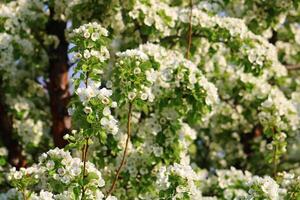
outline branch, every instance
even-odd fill
[[[87,138],[89,137],[85,138],[85,143],[82,150],[82,156],[83,166],[83,170],[82,183],[83,183],[82,187],[82,191],[81,200],[83,200],[85,196],[85,191],[86,191],[84,183],[84,180],[86,176],[86,168],[87,156],[89,145],[89,138]],[[88,85],[89,71],[86,72],[85,82],[85,86],[87,89]]]
[[[84,179],[85,179],[87,175],[86,174],[86,168],[87,156],[89,145],[88,143],[89,139],[90,138],[86,138],[85,144],[82,150],[82,154],[83,166],[83,182],[84,184]],[[82,185],[82,193],[81,200],[83,200],[85,196],[85,192],[86,190],[84,185]]]
[[[272,161],[273,167],[273,174],[272,174],[274,178],[276,178],[278,163],[277,154],[278,148],[277,150],[277,145],[275,145],[273,153]]]
[[[278,147],[277,143],[276,143],[274,148],[272,160],[273,168],[273,177],[276,178],[277,170],[279,162],[278,156],[277,155],[278,151]],[[277,131],[276,130],[274,126],[272,130],[273,132],[273,138],[274,140],[274,135],[275,137]]]
[[[116,175],[111,187],[110,188],[107,194],[107,197],[112,194],[112,191],[113,193],[117,181],[120,174],[122,168],[125,163],[126,155],[127,157],[128,146],[131,136],[131,122],[132,106],[132,102],[130,102],[129,105],[129,107],[127,119],[127,137],[124,151],[120,165],[117,170]]]
[[[289,70],[299,70],[300,69],[300,65],[288,65],[285,67]]]
[[[51,47],[48,52],[49,56],[49,80],[48,88],[50,99],[50,105],[52,118],[52,122],[51,133],[53,137],[55,146],[60,148],[64,147],[68,143],[62,138],[65,134],[69,133],[71,126],[71,120],[69,116],[67,110],[67,106],[70,100],[69,84],[68,79],[68,71],[69,67],[68,62],[68,43],[65,37],[66,22],[54,20],[53,17],[54,13],[53,8],[50,8],[50,19],[47,25],[46,29],[48,34],[57,36],[60,42],[57,48]]]

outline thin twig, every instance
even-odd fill
[[[107,194],[107,196],[111,195],[114,189],[119,176],[122,168],[125,162],[126,156],[127,156],[128,146],[130,140],[131,134],[131,123],[132,107],[132,102],[130,102],[129,105],[129,107],[127,119],[127,137],[125,147],[122,158],[120,165],[117,170],[116,175],[111,187],[110,188]]]
[[[275,147],[273,155],[273,177],[276,177],[277,171],[277,145],[275,145]]]
[[[188,39],[188,46],[186,54],[186,58],[189,59],[190,55],[190,51],[192,42],[192,23],[193,7],[193,0],[190,0],[190,9],[189,24]]]
[[[300,65],[288,65],[285,67],[289,70],[300,70]]]
[[[83,159],[83,174],[82,179],[84,180],[86,176],[86,169],[87,155],[89,146],[88,143],[89,138],[86,138],[85,144],[83,148],[83,157],[82,155]],[[85,188],[83,184],[82,187],[82,191],[81,200],[83,200],[85,195]]]
[[[87,155],[89,146],[88,144],[89,138],[87,138],[89,137],[85,138],[85,143],[82,149],[82,153],[83,167],[83,172],[82,179],[84,182],[84,180],[86,176],[86,169]],[[88,84],[89,72],[86,72],[85,85],[86,89],[88,86]],[[82,187],[82,191],[81,200],[83,200],[85,195],[85,187],[83,183]]]
[[[89,72],[88,70],[86,73],[85,83],[86,89],[88,85]]]
[[[273,166],[273,177],[276,177],[277,169],[278,160],[277,159],[277,154],[278,148],[276,143],[274,149],[273,154],[273,159],[272,157]],[[277,129],[273,128],[273,140],[274,138],[275,136],[276,138],[276,130]]]

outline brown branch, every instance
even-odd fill
[[[26,159],[24,155],[22,155],[22,148],[19,143],[17,139],[13,137],[13,123],[12,116],[10,116],[7,110],[7,107],[5,103],[5,95],[3,92],[3,85],[1,77],[0,79],[0,135],[5,147],[8,149],[8,160],[10,164],[14,166],[18,169],[21,167],[25,167],[26,165]]]
[[[189,59],[190,55],[190,51],[192,42],[192,23],[193,7],[193,0],[190,0],[190,9],[189,24],[188,39],[188,45],[186,54],[186,58]]]
[[[277,157],[278,150],[278,146],[277,143],[276,143],[274,148],[272,160],[273,168],[273,177],[276,178],[278,165],[279,163],[279,159]],[[277,131],[275,127],[272,128],[273,134],[273,141],[275,136],[276,138],[276,135]]]
[[[68,143],[62,138],[65,134],[69,133],[71,126],[71,120],[68,114],[67,110],[67,106],[69,102],[70,98],[69,86],[68,77],[68,71],[69,67],[68,62],[68,43],[65,37],[66,22],[58,21],[53,19],[54,12],[52,7],[50,10],[50,19],[47,25],[46,29],[48,34],[57,36],[60,42],[57,48],[53,47],[49,49],[49,80],[48,88],[50,99],[50,105],[52,118],[52,122],[51,133],[53,137],[55,146],[60,147],[60,148],[64,147]]]
[[[285,67],[289,70],[299,70],[300,69],[300,65],[288,65]]]
[[[275,145],[273,153],[272,163],[273,165],[273,177],[276,178],[277,172],[278,162],[277,158],[277,154],[278,148],[277,150],[277,145]]]
[[[116,183],[120,174],[122,168],[125,162],[126,156],[127,156],[128,146],[131,136],[131,122],[132,106],[132,102],[130,102],[129,105],[127,120],[127,137],[125,147],[122,158],[120,165],[117,170],[116,175],[111,187],[110,188],[107,194],[107,196],[111,195],[114,190]]]
[[[86,176],[86,169],[87,155],[89,146],[88,142],[89,140],[88,136],[86,139],[85,137],[85,143],[82,150],[82,154],[83,168],[83,176],[82,178],[84,184],[84,180]],[[89,87],[88,86],[89,71],[86,72],[85,83],[85,88]],[[81,200],[85,199],[84,198],[86,189],[85,190],[85,185],[83,184],[81,188],[82,188],[82,193]]]
[[[86,174],[86,169],[87,155],[89,146],[88,142],[89,138],[86,138],[85,144],[82,151],[83,155],[82,154],[83,164],[83,180],[85,179],[87,175]],[[84,198],[86,189],[85,188],[83,184],[82,186],[82,194],[81,199],[83,200]]]

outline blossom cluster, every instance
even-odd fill
[[[225,10],[227,15],[237,18],[242,18],[250,29],[255,33],[264,35],[265,36],[270,36],[270,30],[273,29],[278,30],[285,21],[289,14],[289,13],[293,11],[293,1],[284,1],[276,0],[272,2],[250,1],[246,4],[242,1],[236,0],[228,2],[224,1],[218,1],[218,3],[209,0],[207,1],[202,1],[200,4],[201,9],[205,10],[205,11],[213,13],[217,13]],[[273,13],[267,11],[267,10],[273,8]]]
[[[218,101],[217,90],[213,84],[209,82],[193,63],[187,60],[177,51],[170,51],[158,45],[147,43],[135,49],[117,53],[117,58],[116,65],[112,71],[113,75],[112,86],[113,94],[119,94],[112,97],[118,102],[118,110],[122,110],[122,104],[132,102],[134,107],[132,117],[132,141],[129,146],[127,161],[121,176],[129,177],[127,181],[119,181],[119,185],[116,192],[119,198],[134,198],[134,195],[144,186],[140,185],[136,185],[136,181],[147,181],[148,189],[141,193],[141,195],[155,198],[159,193],[156,188],[155,193],[150,189],[155,187],[154,183],[147,180],[153,180],[156,176],[154,172],[163,163],[172,163],[175,161],[184,164],[187,168],[190,161],[189,155],[189,148],[196,137],[196,132],[191,128],[189,124],[199,121],[208,115]],[[108,149],[115,151],[115,144],[111,141],[112,146],[107,146],[102,148],[101,153],[108,156],[104,161],[108,167],[104,168],[104,174],[106,174],[109,183],[110,175],[122,160],[122,152],[117,152],[116,164],[108,162],[112,159],[107,154]],[[125,149],[126,134],[122,134],[125,128],[120,126],[120,136],[114,138],[120,149]],[[125,123],[123,116],[124,112],[118,111],[117,113],[120,119],[120,125]],[[121,189],[129,184],[135,185],[125,193]],[[146,112],[144,118],[141,118],[141,114],[145,112],[143,104],[148,107],[148,112]],[[144,98],[145,88],[148,88],[151,93],[147,93],[147,98]],[[104,146],[109,144],[101,142]],[[143,141],[142,143],[133,141]],[[181,122],[186,120],[188,123]]]
[[[170,35],[174,28],[176,24],[176,20],[178,16],[177,11],[177,10],[172,8],[166,3],[162,1],[156,0],[151,0],[147,2],[142,1],[138,1],[134,2],[130,11],[128,14],[132,19],[136,20],[143,25],[146,30],[149,29],[150,34],[152,32],[153,35],[160,33],[159,34],[166,36]],[[151,30],[154,26],[157,31],[157,32]]]
[[[235,45],[227,45],[235,51],[238,51],[239,55],[248,60],[249,64],[247,66],[243,66],[245,71],[250,71],[255,74],[260,74],[261,68],[268,67],[271,65],[277,68],[284,68],[277,59],[277,55],[276,48],[263,37],[254,34],[249,30],[244,21],[236,18],[226,17],[212,16],[201,10],[201,4],[198,6],[194,6],[192,13],[192,24],[194,27],[194,35],[207,38],[212,42],[220,41],[221,42],[231,43]],[[143,25],[149,26],[150,31],[145,31],[147,36],[152,37],[152,36],[157,40],[163,40],[169,36],[172,37],[180,37],[180,35],[186,33],[186,27],[188,26],[190,17],[190,9],[175,6],[171,6],[163,3],[163,10],[160,15],[150,14],[160,9],[153,9],[158,4],[155,0],[148,3],[142,1],[138,1],[132,6],[132,10],[129,12],[129,16]],[[153,24],[161,24],[158,26],[151,26]],[[155,37],[152,34],[156,33]]]
[[[29,199],[35,200],[36,199],[52,200],[71,199],[76,199],[81,198],[80,190],[83,184],[78,180],[82,179],[83,173],[86,173],[85,185],[86,191],[85,199],[104,199],[104,195],[100,189],[105,185],[105,181],[103,180],[101,172],[96,169],[94,164],[87,162],[86,165],[85,172],[83,172],[83,162],[78,158],[73,158],[69,152],[57,148],[48,151],[47,153],[43,153],[39,158],[39,163],[28,168],[22,168],[19,170],[12,168],[7,178],[11,184],[15,186],[17,190],[14,195],[21,194]],[[1,198],[11,199],[11,193],[9,190],[6,195],[3,194]],[[113,196],[106,198],[106,200],[115,198]]]
[[[81,59],[85,60],[86,64],[89,65],[94,65],[98,62],[102,63],[103,62],[109,58],[109,53],[107,49],[103,44],[104,40],[108,35],[108,31],[96,22],[95,22],[83,25],[78,28],[73,30],[73,32],[69,35],[76,46],[73,50],[76,51],[74,58],[75,60],[77,59]],[[82,41],[84,40],[85,42]]]
[[[70,109],[71,115],[78,115],[82,114],[87,116],[86,118],[87,122],[92,124],[100,121],[101,124],[106,132],[112,133],[114,136],[118,131],[117,122],[115,118],[111,115],[111,108],[116,108],[117,104],[116,102],[111,100],[110,96],[112,95],[112,90],[104,88],[100,89],[98,84],[92,81],[88,81],[87,87],[80,87],[76,90],[76,94],[78,95],[83,106],[83,109],[77,110]]]
[[[69,110],[69,112],[78,126],[73,129],[80,129],[80,132],[73,131],[75,137],[67,138],[68,139],[79,142],[77,137],[81,137],[80,133],[82,133],[84,138],[97,135],[104,135],[108,133],[115,135],[118,131],[118,126],[117,122],[110,110],[117,107],[117,103],[111,99],[112,93],[111,84],[107,83],[106,86],[101,88],[101,75],[106,62],[109,57],[109,53],[105,45],[108,35],[108,31],[100,25],[94,22],[78,27],[80,28],[74,30],[70,35],[71,40],[73,41],[75,45],[71,51],[76,51],[75,55],[76,61],[78,61],[74,70],[73,79],[76,94],[78,99],[75,98]],[[99,51],[95,50],[97,49],[102,49]]]
[[[139,50],[126,50],[125,52],[117,53],[119,60],[117,61],[115,70],[114,74],[116,75],[112,82],[121,84],[114,86],[120,88],[120,92],[123,96],[127,97],[130,102],[136,99],[140,99],[144,101],[148,100],[149,102],[153,102],[154,96],[152,92],[151,87],[155,80],[155,76],[152,64],[147,55],[143,52]]]
[[[281,155],[285,153],[285,148],[287,139],[293,136],[299,127],[298,119],[299,115],[294,102],[289,96],[283,93],[279,81],[285,78],[286,69],[277,68],[275,67],[263,69],[261,74],[257,76],[240,69],[233,63],[240,59],[235,56],[230,55],[230,48],[225,44],[219,42],[213,43],[207,39],[203,38],[196,43],[200,46],[196,49],[194,56],[195,62],[202,68],[209,80],[215,84],[219,92],[221,103],[216,108],[214,114],[206,124],[202,124],[202,129],[198,146],[200,151],[205,151],[205,149],[209,149],[210,158],[216,167],[230,166],[233,163],[238,162],[242,165],[246,164],[248,157],[255,159],[263,154],[270,154],[264,158],[271,156],[270,147],[274,152],[274,144],[268,144],[267,138],[272,138],[278,140],[276,134],[283,131],[288,137],[281,137],[279,151]],[[261,150],[249,156],[249,151],[243,144],[247,137],[255,137],[255,142],[251,144],[252,148],[257,148]],[[266,102],[276,102],[277,107],[271,103],[268,109]],[[275,80],[275,84],[270,84],[271,80]],[[233,92],[238,96],[233,96]],[[203,59],[207,62],[202,63]],[[224,140],[225,134],[227,139]]]
[[[190,106],[188,101],[179,105],[185,107],[186,105],[185,111],[187,115],[190,112],[191,115],[196,114],[191,112],[198,110],[197,114],[201,114],[201,111],[205,113],[205,112],[209,113],[205,109],[209,110],[216,104],[218,103],[218,96],[216,87],[210,82],[202,74],[193,63],[185,59],[182,54],[177,51],[171,51],[154,44],[150,44],[141,45],[139,48],[154,59],[154,61],[158,63],[158,68],[156,74],[156,79],[154,87],[158,90],[159,89],[165,91],[166,93],[162,92],[160,99],[161,98],[165,98],[164,93],[167,97],[169,95],[178,100],[190,99],[194,99],[195,103]],[[172,95],[168,92],[174,93]],[[190,107],[193,106],[194,110]]]
[[[297,114],[297,111],[295,107],[292,103],[293,102],[288,101],[282,92],[278,89],[275,88],[271,90],[270,91],[268,98],[261,104],[262,110],[273,110],[271,111],[266,111],[259,114],[260,121],[265,125],[265,122],[270,123],[277,126],[275,127],[280,130],[296,130],[299,125],[299,118]],[[266,127],[268,127],[268,124],[266,124]],[[290,127],[286,126],[290,125]]]

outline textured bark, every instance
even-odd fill
[[[9,163],[19,169],[21,167],[25,167],[26,165],[26,159],[22,154],[22,148],[19,143],[17,139],[13,137],[13,123],[12,118],[7,111],[7,107],[5,103],[5,95],[1,86],[2,86],[2,81],[0,77],[0,133],[1,141],[2,139],[4,145],[8,150],[8,159]]]
[[[47,34],[57,36],[60,42],[57,48],[53,47],[48,51],[49,57],[49,64],[50,62],[49,71],[49,78],[48,89],[50,97],[50,103],[52,118],[52,126],[51,131],[54,141],[55,146],[60,147],[60,148],[64,147],[67,143],[62,137],[69,132],[71,127],[71,120],[69,114],[68,116],[67,108],[70,98],[69,86],[68,77],[68,71],[69,67],[68,62],[68,42],[66,41],[65,34],[66,23],[61,21],[53,20],[53,11],[54,10],[50,9],[50,19],[47,25]]]

